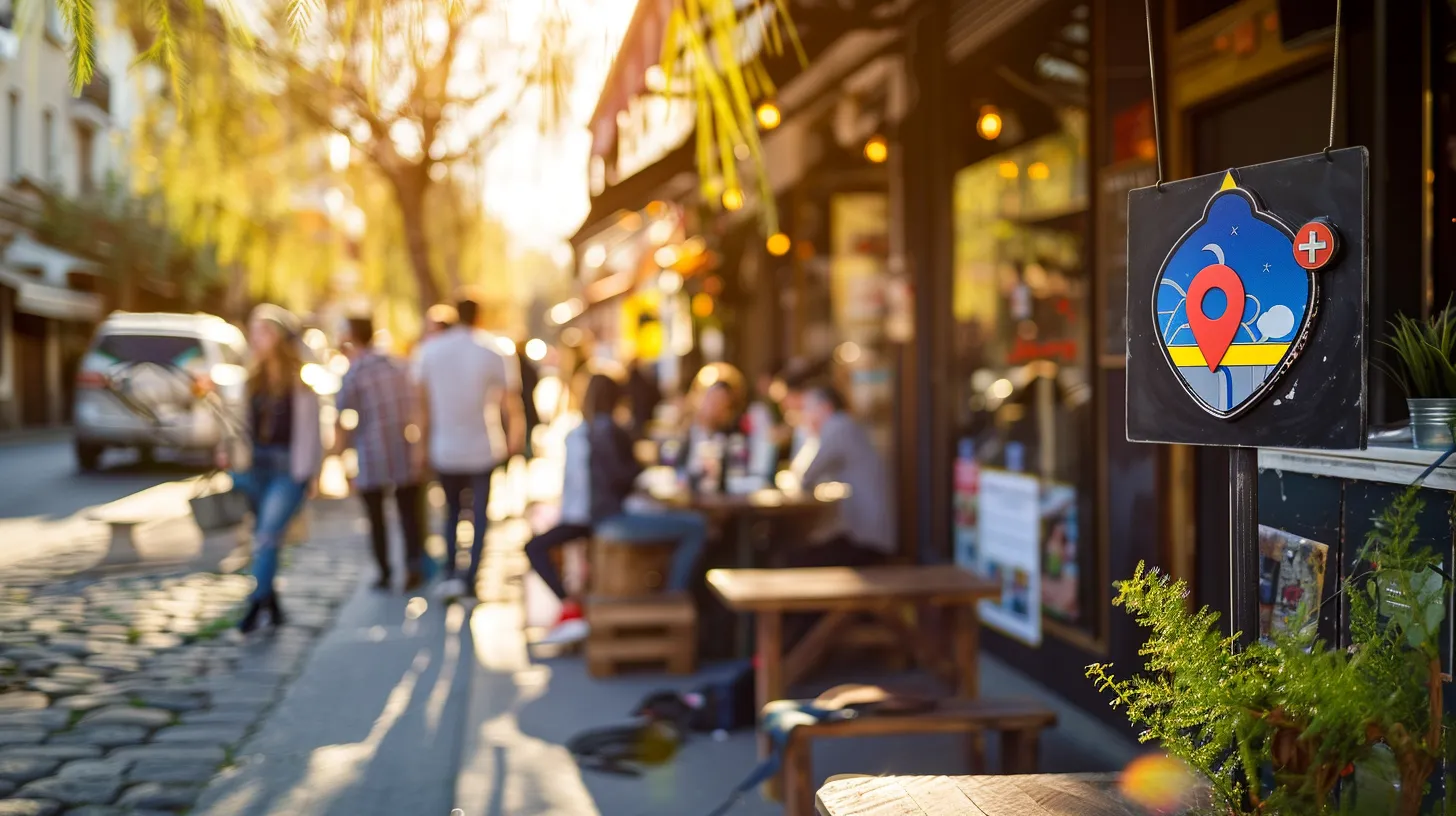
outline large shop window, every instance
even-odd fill
[[[1051,3],[1044,14],[1026,21],[1011,38],[1010,56],[996,58],[983,74],[999,78],[974,105],[982,154],[956,174],[954,185],[954,323],[956,455],[954,497],[957,560],[1003,580],[1006,591],[1000,610],[988,622],[1029,643],[1040,642],[1043,621],[1088,632],[1096,628],[1097,604],[1087,586],[1094,575],[1096,469],[1095,406],[1092,383],[1096,361],[1091,316],[1094,289],[1088,260],[1090,231],[1087,43],[1090,23],[1086,3]],[[1001,137],[986,140],[988,112],[1000,116]]]

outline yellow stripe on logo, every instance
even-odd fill
[[[1289,343],[1276,343],[1274,344],[1236,344],[1230,346],[1220,363],[1221,366],[1273,366],[1279,364],[1290,347]],[[1200,367],[1207,368],[1207,361],[1199,348],[1195,346],[1169,346],[1168,351],[1175,366],[1182,367]]]

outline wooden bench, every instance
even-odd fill
[[[585,647],[585,654],[589,673],[595,678],[613,676],[632,666],[648,664],[664,668],[670,673],[684,675],[694,673],[696,662],[697,618],[692,598],[688,593],[660,593],[655,595],[621,598],[593,596],[588,599],[584,611],[591,628]]]
[[[1001,771],[1006,774],[1023,774],[1036,772],[1040,732],[1056,723],[1056,712],[1035,701],[978,699],[942,701],[934,710],[912,714],[871,714],[849,719],[800,725],[790,731],[783,759],[785,816],[813,816],[815,809],[812,762],[812,744],[817,739],[885,736],[917,734],[957,734],[969,736],[968,744],[990,731],[1000,735]]]

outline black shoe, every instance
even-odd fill
[[[257,629],[259,617],[262,611],[262,603],[256,600],[251,600],[245,614],[238,624],[238,630],[244,634],[251,633]]]
[[[405,593],[412,593],[422,588],[426,583],[422,574],[417,572],[413,572],[408,575],[403,589]]]
[[[380,577],[373,585],[373,590],[387,592],[392,590],[392,580],[391,576],[386,575]]]
[[[274,628],[280,628],[286,624],[286,618],[279,604],[276,592],[267,599],[267,605],[270,618],[270,625]]]

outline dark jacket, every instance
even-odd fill
[[[643,469],[633,453],[633,443],[627,432],[608,417],[599,417],[590,421],[588,432],[590,447],[591,522],[595,523],[622,513],[625,499],[632,493],[636,480]]]

